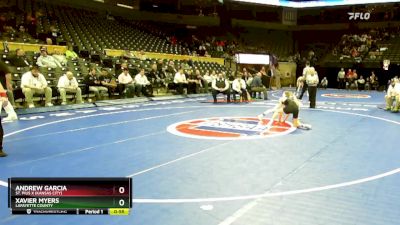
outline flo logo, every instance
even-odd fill
[[[357,19],[364,20],[369,20],[371,15],[370,14],[369,12],[364,13],[356,12],[348,12],[349,18],[349,20],[359,20]]]
[[[280,123],[275,121],[270,128],[264,125],[268,123],[269,119],[264,119],[261,125],[256,117],[218,117],[216,118],[208,118],[192,120],[180,122],[170,125],[167,129],[168,132],[180,136],[192,138],[203,139],[223,140],[254,139],[279,136],[291,133],[295,130],[294,126],[288,122]]]

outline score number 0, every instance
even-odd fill
[[[118,188],[119,195],[120,194],[125,194],[125,187],[122,186]],[[118,203],[119,203],[120,206],[124,206],[125,204],[125,203],[124,199],[120,199]]]

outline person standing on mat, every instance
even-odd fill
[[[312,67],[310,67],[306,72],[306,82],[308,87],[310,103],[310,108],[315,108],[316,102],[316,98],[317,88],[319,81],[318,75],[314,68]]]
[[[307,77],[307,76],[306,72],[311,68],[315,68],[310,66],[310,62],[308,61],[307,60],[305,68],[303,70],[302,77],[303,75],[303,80],[306,81]],[[308,89],[308,87],[307,82],[304,82],[304,84],[302,88],[302,90],[298,98],[301,100],[304,94]]]
[[[269,121],[267,125],[267,127],[271,127],[276,118],[279,116],[279,118],[278,122],[281,123],[286,121],[290,114],[293,114],[293,126],[297,128],[301,126],[301,125],[298,118],[299,114],[299,111],[301,103],[292,92],[288,91],[283,92],[283,96],[279,99],[278,103],[272,110],[268,110],[258,116],[258,120],[262,121],[264,116],[266,116],[269,112],[273,111],[273,115],[272,117]],[[283,115],[285,112],[285,118],[282,120]]]

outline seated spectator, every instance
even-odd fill
[[[77,104],[81,104],[83,102],[82,99],[82,93],[81,89],[78,85],[78,83],[76,79],[71,71],[67,71],[67,73],[60,77],[57,86],[59,92],[61,97],[62,101],[61,105],[67,105],[66,94],[69,93],[75,94],[75,100]]]
[[[17,36],[25,41],[29,40],[30,38],[31,40],[31,37],[27,31],[26,25],[24,24],[20,24],[18,28],[18,31]]]
[[[371,86],[370,79],[368,76],[366,79],[365,86],[365,90],[371,90]]]
[[[378,78],[375,74],[373,70],[371,73],[370,79],[369,77],[371,85],[371,87],[372,89],[377,90],[379,86],[379,83]]]
[[[96,100],[97,101],[102,99],[102,93],[107,92],[108,92],[108,89],[106,87],[102,86],[101,82],[98,76],[97,77],[96,67],[92,67],[89,69],[89,73],[84,77],[84,83],[87,85],[89,93],[90,92],[94,92]]]
[[[60,63],[53,57],[49,55],[48,56],[47,49],[43,48],[41,48],[41,54],[38,58],[37,61],[37,65],[41,67],[46,67],[53,68],[62,67]]]
[[[46,43],[49,39],[49,44],[51,39],[51,44],[49,45],[53,44],[56,45],[57,43],[57,38],[61,36],[61,34],[55,26],[50,26],[49,30],[47,34]]]
[[[326,89],[328,85],[328,81],[326,77],[325,77],[321,80],[320,85],[320,87]]]
[[[70,61],[74,61],[78,60],[78,56],[76,52],[73,49],[72,45],[68,45],[68,48],[65,53],[66,57],[67,60]]]
[[[218,94],[222,94],[227,95],[227,101],[229,104],[230,100],[230,87],[229,82],[224,76],[222,73],[219,73],[218,77],[216,79],[212,80],[212,85],[211,83],[212,89],[212,94],[214,102],[215,103],[217,103],[217,98],[216,98]]]
[[[10,63],[12,66],[19,67],[28,67],[33,65],[31,61],[31,60],[28,59],[25,54],[25,51],[21,49],[16,49],[16,54],[15,56],[10,58]]]
[[[144,51],[142,50],[139,52],[137,52],[136,57],[137,58],[143,61],[147,60],[147,56],[146,56]]]
[[[21,81],[21,85],[22,91],[25,96],[25,98],[29,108],[34,108],[33,97],[36,94],[44,94],[45,96],[45,105],[48,106],[54,106],[51,102],[52,96],[52,89],[46,85],[48,85],[48,84],[44,76],[40,73],[39,74],[39,70],[37,66],[33,66],[30,71],[27,72],[22,75]]]
[[[360,90],[360,91],[365,89],[365,84],[366,82],[362,75],[361,75],[359,79],[357,81],[358,90]]]
[[[176,73],[174,77],[174,81],[173,81],[176,88],[178,94],[187,94],[188,82],[186,79],[186,77],[183,71],[183,68],[180,68],[177,73]]]
[[[52,56],[53,56],[53,57],[60,65],[65,66],[67,64],[67,60],[65,55],[64,54],[60,54],[62,53],[58,50],[55,50]]]
[[[135,77],[135,88],[136,94],[139,98],[141,95],[142,94],[147,97],[154,97],[153,92],[153,88],[151,84],[146,77],[144,69],[142,68],[139,73]]]
[[[172,74],[174,74],[178,72],[178,71],[175,67],[175,65],[173,61],[171,59],[168,64],[167,71],[168,72]]]
[[[400,84],[398,79],[396,78],[392,80],[387,91],[387,94],[385,95],[386,105],[386,110],[390,110],[393,112],[398,112],[400,108]]]
[[[252,80],[251,85],[250,83],[251,87],[252,98],[256,98],[257,96],[256,97],[257,93],[259,97],[257,98],[261,99],[261,93],[263,93],[264,100],[268,100],[267,89],[262,83],[262,74],[263,73],[259,72],[254,77]]]
[[[4,121],[13,121],[18,119],[18,117],[14,110],[15,105],[13,91],[11,76],[11,74],[6,64],[2,61],[0,61],[0,77],[6,78],[1,80],[1,84],[6,92],[6,97],[7,95],[8,101],[3,102],[2,106],[7,114],[7,117],[2,119]]]
[[[123,59],[127,60],[135,58],[134,54],[128,49],[126,49],[123,54],[122,57]]]
[[[200,82],[200,87],[204,88],[205,92],[208,93],[209,84],[207,80],[202,76],[199,69],[196,69],[195,74],[197,78]]]
[[[213,80],[214,79],[210,76],[209,71],[207,71],[204,76],[203,78],[207,83],[208,86],[211,86]]]
[[[239,94],[244,101],[248,101],[248,93],[246,88],[246,84],[245,80],[243,80],[241,75],[237,75],[237,76],[233,82],[232,84],[233,96],[234,101],[236,101],[236,94]]]
[[[135,85],[134,81],[129,73],[129,69],[126,67],[121,67],[122,71],[122,72],[118,77],[118,84],[119,92],[120,96],[124,96],[125,97],[130,98],[134,97],[135,93]]]
[[[102,69],[99,78],[100,81],[102,86],[106,87],[108,90],[108,92],[110,97],[114,94],[117,87],[117,83],[115,78],[110,74],[108,72],[106,69]]]
[[[201,80],[198,78],[196,74],[194,74],[190,69],[188,72],[187,70],[187,75],[188,89],[188,93],[191,94],[197,94],[199,92],[199,88],[200,88],[202,84],[201,85]]]

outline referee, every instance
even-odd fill
[[[302,77],[303,75],[303,80],[306,81],[307,79],[307,73],[306,73],[310,68],[314,68],[310,66],[310,62],[308,61],[307,60],[305,68],[303,70]],[[302,100],[302,98],[305,92],[308,90],[308,86],[307,82],[304,82],[303,87],[299,96],[299,99]]]
[[[310,67],[306,72],[306,82],[308,87],[310,104],[310,108],[315,108],[316,102],[316,96],[317,88],[319,81],[318,75],[314,68],[312,67]]]

